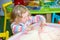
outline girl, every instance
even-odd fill
[[[38,25],[42,27],[41,28],[43,27],[46,21],[44,17],[41,15],[31,16],[30,12],[29,11],[25,6],[21,5],[16,5],[13,10],[13,11],[11,15],[11,22],[12,22],[11,26],[13,34],[15,34],[19,32],[22,34],[27,32],[28,31],[29,31],[35,28],[36,27],[32,26],[31,25],[36,23],[37,27]]]

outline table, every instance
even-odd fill
[[[60,31],[59,31],[60,29],[60,25],[59,24],[47,23],[46,22],[47,26],[44,26],[42,31],[39,33],[38,34],[38,30],[33,30],[29,32],[29,33],[25,35],[25,34],[21,36],[20,37],[20,33],[18,33],[10,37],[8,40],[21,40],[19,39],[24,40],[60,40]]]

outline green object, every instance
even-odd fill
[[[53,12],[57,13],[60,13],[60,8],[49,8],[49,6],[45,7],[46,6],[42,6],[40,10],[30,10],[30,13],[33,14],[42,14],[46,13],[44,14],[49,13],[55,13]],[[8,12],[12,12],[13,8],[14,7],[9,6],[6,8]]]
[[[0,33],[4,32],[3,28],[4,24],[4,16],[1,16],[0,19]],[[9,31],[9,36],[13,35],[12,32],[10,24],[11,26],[11,24],[9,20],[7,20],[7,25],[6,30]]]
[[[7,24],[6,31],[9,31],[9,36],[13,35],[11,27],[11,23],[10,20],[7,20]]]
[[[53,5],[56,5],[55,2],[46,2],[48,3],[44,3],[44,5],[51,5],[49,6]]]
[[[8,12],[12,12],[14,6],[12,5],[10,5],[6,7],[7,11]]]
[[[1,32],[5,31],[3,29],[4,21],[4,17],[3,16],[1,17],[0,15],[0,32]]]
[[[51,13],[55,13],[53,12],[58,13],[60,13],[60,8],[48,8],[50,7],[46,8],[48,7],[44,8],[44,7],[39,10],[30,10],[31,14],[36,14],[34,13],[38,14],[42,14]]]
[[[8,7],[7,10],[7,12],[12,12],[12,8]]]

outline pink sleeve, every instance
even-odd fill
[[[16,25],[12,24],[11,27],[13,34],[15,34],[22,31],[22,26],[18,25]]]
[[[44,16],[40,15],[36,15],[35,18],[35,22],[42,22],[46,23],[46,20]]]

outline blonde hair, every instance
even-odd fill
[[[27,11],[30,16],[30,12],[29,11],[25,6],[21,5],[16,5],[13,9],[12,13],[11,14],[11,22],[13,22],[15,20],[16,16],[22,17],[22,14],[26,12]]]

